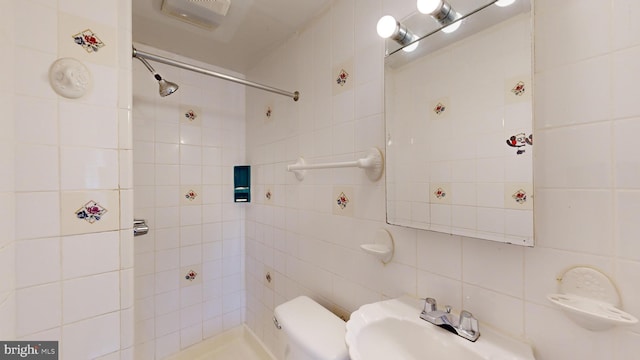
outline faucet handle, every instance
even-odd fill
[[[429,298],[424,298],[425,302],[423,310],[423,313],[427,313],[432,312],[437,310],[437,304],[436,299],[427,297]]]
[[[458,328],[459,329],[469,333],[473,335],[479,332],[479,327],[477,319],[469,311],[464,310],[460,312]]]

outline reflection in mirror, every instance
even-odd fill
[[[387,223],[533,247],[533,185],[532,162],[533,149],[532,120],[532,24],[529,0],[517,0],[510,6],[497,6],[495,1],[461,0],[448,0],[448,5],[457,12],[452,22],[443,22],[428,14],[416,13],[396,23],[414,40],[401,42],[391,36],[386,42],[387,54],[385,61],[385,104],[387,172]],[[456,23],[460,26],[453,32],[440,32]],[[405,46],[414,46],[414,51],[398,51]]]

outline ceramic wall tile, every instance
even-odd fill
[[[58,145],[58,123],[56,113],[56,107],[57,103],[51,99],[39,99],[28,96],[15,96],[15,109],[20,109],[14,114],[15,140],[24,143]],[[33,106],[36,101],[39,106]]]
[[[201,145],[202,139],[201,128],[197,126],[189,125],[180,125],[180,143],[190,145]]]
[[[471,285],[463,285],[463,308],[468,311],[474,314],[480,322],[485,322],[503,331],[513,334],[524,334],[524,316],[522,312],[524,301],[516,297],[512,297]],[[495,321],[497,314],[507,315],[506,319]]]
[[[552,130],[538,132],[536,138],[538,160],[536,170],[540,169],[543,163],[545,170],[536,171],[536,182],[539,186],[548,187],[579,188],[606,188],[611,186],[612,146],[610,137],[604,137],[600,134],[611,132],[611,124],[601,123],[570,127],[565,127]],[[590,144],[584,147],[583,144]]]
[[[201,107],[193,105],[186,105],[184,104],[180,106],[180,123],[185,124],[198,126],[202,125],[203,112]]]
[[[636,240],[634,242],[636,231],[640,224],[635,220],[634,216],[640,208],[640,194],[636,191],[628,191],[620,190],[616,192],[615,204],[617,216],[615,222],[616,246],[617,255],[622,258],[640,261],[640,248]]]
[[[119,270],[119,231],[106,232],[62,237],[62,256],[63,260],[62,269],[62,275],[63,279],[69,279],[112,271]]]
[[[118,119],[116,109],[107,107],[96,109],[96,105],[87,105],[74,102],[61,101],[59,105],[60,139],[61,145],[68,146],[77,146],[114,149],[118,147]],[[93,114],[88,117],[87,114]]]
[[[516,297],[521,297],[523,292],[522,276],[523,260],[523,248],[488,242],[481,242],[469,240],[463,242],[463,260],[462,275],[465,282],[492,289]],[[492,266],[487,266],[490,262]]]
[[[96,191],[92,192],[78,191],[76,192],[63,192],[61,195],[61,217],[60,221],[62,234],[67,235],[98,232],[102,231],[117,230],[119,229],[120,212],[119,207],[119,191]]]
[[[59,187],[59,165],[58,148],[53,146],[39,145],[17,145],[15,151],[16,158],[21,160],[15,162],[15,180],[16,190],[21,191],[46,191],[57,190]],[[47,176],[42,176],[42,174],[47,174]]]
[[[40,39],[36,42],[29,42],[31,41],[21,42],[24,46],[29,47],[39,51],[55,54],[57,50],[57,40],[55,31],[51,31],[51,29],[57,29],[57,19],[55,16],[51,16],[51,9],[41,4],[28,2],[15,7],[15,17],[18,19],[24,19],[24,21],[16,22],[14,32],[19,35],[22,39]]]
[[[180,273],[182,277],[180,281],[180,286],[184,288],[184,287],[197,285],[202,284],[202,272],[201,267],[198,263],[198,265],[193,265],[182,267]],[[185,301],[181,301],[181,305],[185,303]]]
[[[70,57],[78,59],[83,62],[89,62],[114,67],[118,64],[117,58],[118,38],[115,24],[108,25],[94,20],[64,12],[60,12],[58,18],[58,53],[60,57]]]
[[[637,75],[638,67],[636,60],[640,53],[640,46],[636,46],[625,50],[617,52],[612,55],[612,97],[613,101],[612,108],[612,113],[615,118],[630,117],[640,115],[640,108],[637,103],[633,101],[631,94],[634,90],[634,85],[639,80]]]
[[[609,56],[601,56],[576,63],[555,68],[546,69],[536,75],[536,101],[535,105],[536,115],[535,127],[539,128],[559,126],[598,121],[608,119],[612,103],[610,83],[611,79],[610,68],[611,60]],[[579,90],[585,88],[592,89],[587,92]],[[604,86],[590,86],[593,84],[601,84]]]
[[[16,194],[15,199],[16,208],[15,213],[15,234],[17,239],[24,239],[59,236],[61,224],[60,200],[60,196],[58,192],[34,192],[32,193],[20,193]],[[34,212],[47,215],[36,218],[38,221],[37,226],[34,226]],[[71,216],[74,216],[75,209]]]
[[[536,22],[534,27],[536,43],[536,69],[544,70],[558,65],[571,63],[608,52],[611,48],[610,37],[611,30],[607,21],[599,21],[604,15],[608,19],[611,13],[611,7],[601,3],[590,4],[588,8],[582,8],[578,9],[572,4],[567,3],[557,6],[552,2],[543,2],[536,5],[536,13],[541,15],[536,17]],[[572,22],[565,22],[566,16],[572,16]],[[572,30],[578,28],[587,30],[578,32]]]
[[[23,336],[60,326],[62,317],[61,308],[62,303],[61,288],[59,283],[53,283],[51,284],[26,288],[16,291],[16,336]]]
[[[63,294],[63,322],[67,324],[99,315],[112,312],[119,309],[120,302],[119,283],[119,272],[111,272],[104,274],[64,281],[62,286]]]
[[[58,254],[60,253],[60,238],[48,238],[20,241],[15,244],[15,262],[16,286],[20,288],[48,283],[60,280],[60,270],[61,266]]]
[[[65,341],[61,342],[62,352],[65,357],[74,358],[92,358],[113,352],[119,349],[120,343],[120,316],[118,312],[113,313],[66,325],[63,328],[63,334]]]
[[[612,232],[613,222],[611,197],[614,195],[608,190],[595,190],[591,191],[573,190],[569,191],[555,190],[541,190],[536,193],[537,202],[545,203],[544,208],[536,208],[536,234],[537,242],[540,246],[604,255],[611,255],[612,249]],[[547,209],[564,209],[564,211],[556,211],[553,216],[542,210]],[[565,224],[578,223],[582,225],[570,230]]]
[[[64,147],[60,149],[60,163],[61,189],[66,190],[105,189],[117,189],[119,176],[118,159],[118,151],[114,149],[79,148],[73,147]]]
[[[56,59],[55,54],[50,54],[26,48],[16,47],[15,52],[15,63],[21,65],[14,68],[14,88],[16,94],[30,96],[47,99],[55,99],[58,97],[51,88],[48,81],[48,70],[51,65]],[[39,69],[36,71],[33,69]]]

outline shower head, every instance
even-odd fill
[[[179,87],[176,83],[170,82],[160,78],[159,83],[159,94],[163,97],[167,96],[175,92]]]
[[[169,95],[173,93],[178,90],[179,86],[175,83],[168,81],[164,80],[155,70],[144,58],[137,56],[134,48],[133,58],[134,57],[141,61],[149,71],[153,74],[154,78],[158,81],[159,85],[159,92],[160,96],[164,97]]]

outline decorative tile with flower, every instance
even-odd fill
[[[191,281],[195,280],[198,274],[198,273],[193,270],[191,270],[185,275],[185,279]]]
[[[338,197],[337,200],[337,204],[341,209],[345,209],[346,208],[349,201],[348,197],[346,196],[344,192],[341,192]]]
[[[101,220],[102,216],[108,211],[106,209],[96,202],[92,200],[88,201],[83,207],[79,208],[75,213],[78,219],[82,219],[92,224],[97,221]]]
[[[192,201],[196,199],[198,195],[194,190],[190,190],[184,195],[187,200]]]
[[[347,82],[349,75],[344,69],[341,69],[341,70],[336,80],[338,85],[344,86]]]
[[[76,34],[72,36],[75,43],[83,47],[85,51],[89,53],[96,52],[101,48],[105,46],[105,45],[95,33],[89,29],[83,31]]]

